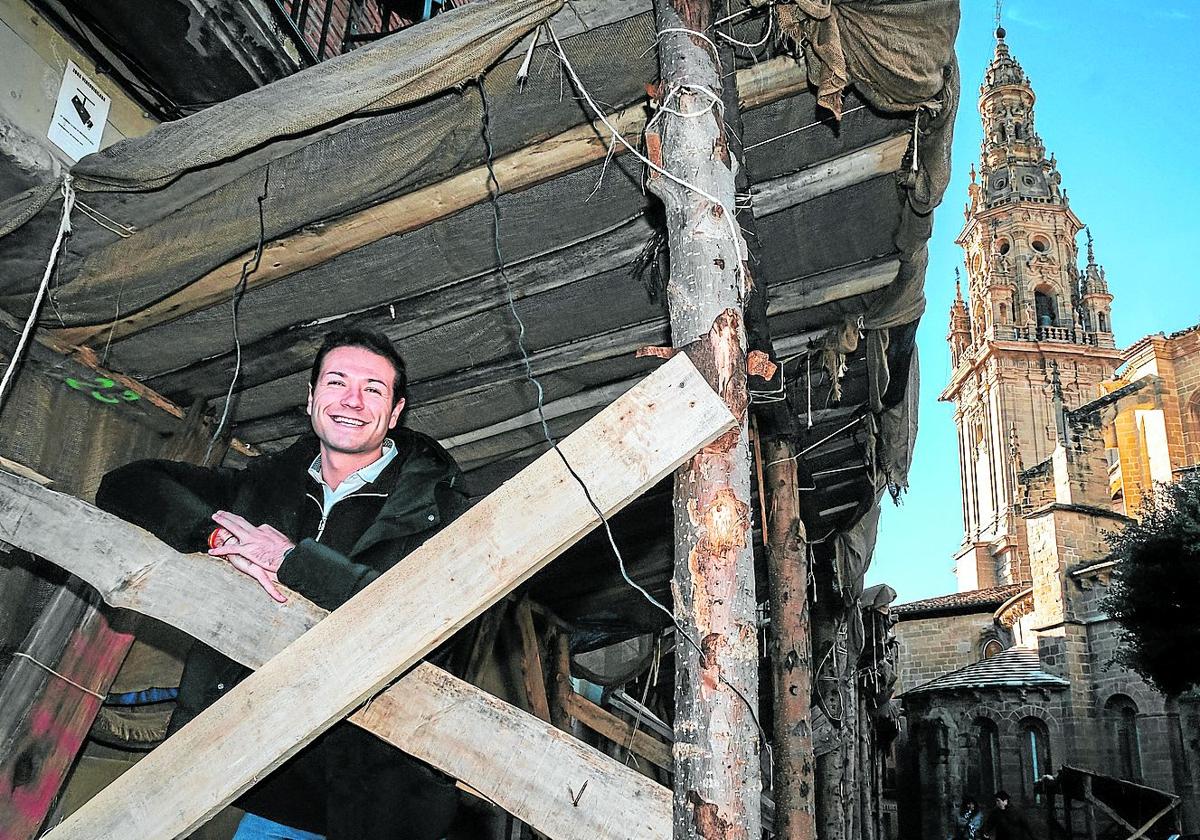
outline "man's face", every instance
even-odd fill
[[[1000,798],[996,798],[995,801],[996,806],[1001,810],[1005,810],[1009,803],[1008,800]]]
[[[378,453],[388,430],[396,426],[404,405],[403,398],[393,405],[394,369],[387,359],[361,347],[346,346],[333,349],[324,357],[315,387],[310,388],[306,411],[310,417],[313,429],[325,450],[349,454]]]

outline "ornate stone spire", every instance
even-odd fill
[[[950,307],[950,322],[948,338],[951,348],[952,364],[957,365],[962,355],[972,344],[972,336],[969,313],[962,295],[960,271],[955,267],[955,298]]]
[[[1080,305],[1086,328],[1111,339],[1112,328],[1110,312],[1113,298],[1108,289],[1104,268],[1096,263],[1093,238],[1089,228],[1085,228],[1087,243],[1087,263],[1080,276]]]
[[[1060,179],[1054,158],[1047,158],[1044,144],[1035,129],[1034,116],[1035,93],[1020,63],[1012,55],[1004,37],[1006,31],[1001,27],[996,30],[997,41],[993,58],[987,69],[980,90],[979,109],[983,120],[984,134],[981,150],[981,171],[984,203],[988,206],[1004,201],[1023,199],[1058,203],[1063,200],[1059,190]]]

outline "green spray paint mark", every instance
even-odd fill
[[[64,381],[67,386],[75,390],[87,393],[96,401],[109,405],[116,405],[123,402],[130,403],[140,400],[140,395],[130,389],[124,389],[116,390],[118,384],[113,379],[102,376],[95,376],[91,382],[82,381],[69,376]]]

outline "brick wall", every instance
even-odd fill
[[[378,0],[335,0],[330,4],[325,0],[281,0],[284,10],[290,15],[296,14],[295,9],[307,5],[308,11],[304,21],[303,33],[305,41],[314,54],[322,55],[321,46],[321,35],[327,8],[329,21],[325,36],[323,57],[328,58],[341,54],[344,37],[351,33],[368,33],[381,31],[382,21]],[[397,29],[397,20],[394,14],[391,20],[391,29]]]

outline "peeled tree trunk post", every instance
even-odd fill
[[[658,112],[645,131],[649,158],[664,172],[651,169],[649,187],[664,203],[671,263],[667,293],[673,345],[686,351],[740,420],[739,426],[705,448],[676,472],[674,497],[676,558],[673,590],[676,618],[684,635],[676,644],[674,783],[674,837],[710,840],[757,840],[761,833],[761,786],[757,721],[758,665],[750,500],[751,478],[747,426],[746,353],[743,304],[750,283],[741,233],[731,216],[735,206],[735,165],[728,151],[721,101],[721,74],[716,57],[710,0],[655,0],[661,77],[656,96]]]

